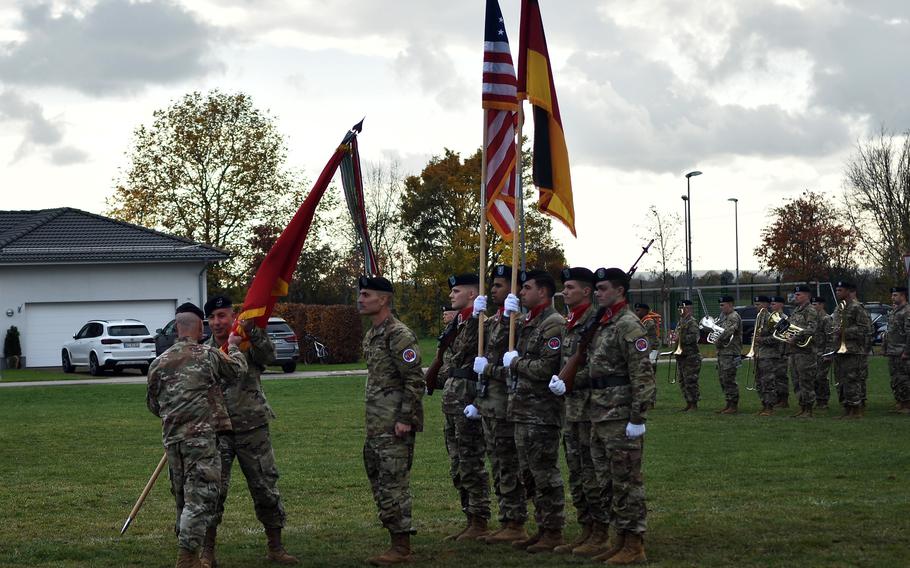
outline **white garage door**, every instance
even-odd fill
[[[93,319],[136,319],[146,324],[151,334],[173,318],[176,304],[175,300],[146,300],[142,301],[76,302],[32,303],[26,304],[26,325],[23,331],[22,346],[27,366],[32,367],[59,366],[61,362],[61,349],[63,344],[71,340],[73,335],[78,332],[87,321]]]

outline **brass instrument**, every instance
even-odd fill
[[[759,323],[763,314],[767,312],[766,308],[761,308],[756,316],[751,345],[750,350],[744,357],[750,360],[750,370],[747,376],[746,389],[750,391],[755,391],[757,388],[756,384],[757,364],[755,360],[755,344],[759,327]],[[764,322],[762,322],[762,326],[764,326]]]
[[[705,315],[700,321],[700,327],[703,329],[711,330],[707,338],[707,341],[712,344],[716,344],[718,339],[725,329],[717,324],[715,318],[709,315]],[[729,340],[728,338],[726,345],[732,343],[733,338],[732,334]]]
[[[759,310],[756,316],[752,339],[751,343],[750,350],[744,357],[748,359],[754,358],[755,354],[755,342],[757,337],[758,327],[758,323],[761,318],[763,313],[767,311],[765,308]]]
[[[839,349],[835,352],[838,354],[842,354],[847,353],[848,350],[846,344],[845,332],[846,316],[846,300],[842,300],[838,303],[838,307],[841,312],[841,322],[840,329],[841,343]]]
[[[775,312],[769,317],[769,322],[773,324],[775,328],[771,336],[780,341],[789,343],[793,339],[800,333],[806,330],[790,322],[788,316],[781,312]],[[801,343],[793,343],[800,348],[808,347],[812,340],[811,336]]]

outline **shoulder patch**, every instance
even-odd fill
[[[552,350],[556,350],[560,349],[561,345],[561,341],[559,337],[551,337],[547,342],[547,346]]]
[[[406,348],[402,353],[402,358],[406,363],[410,363],[414,362],[417,358],[417,354],[415,350],[411,348]]]
[[[640,352],[644,352],[648,350],[649,346],[649,341],[645,338],[639,338],[634,343],[636,350]]]

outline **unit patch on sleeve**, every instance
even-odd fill
[[[556,350],[560,349],[561,345],[561,342],[559,337],[551,337],[547,342],[547,346],[552,350]]]
[[[417,354],[415,350],[411,348],[407,348],[402,353],[402,357],[405,362],[410,363],[416,360]]]
[[[643,352],[647,351],[649,347],[649,341],[645,338],[640,338],[635,341],[635,347],[639,352]]]

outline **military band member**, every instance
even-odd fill
[[[167,455],[172,494],[176,497],[176,528],[179,550],[177,568],[211,567],[203,563],[198,556],[207,529],[211,524],[217,506],[221,482],[221,462],[218,452],[216,433],[229,431],[232,427],[218,379],[226,384],[235,383],[246,370],[247,361],[238,347],[240,336],[232,335],[228,340],[228,354],[198,343],[202,334],[204,313],[195,305],[186,302],[176,309],[177,342],[151,363],[148,374],[147,405],[151,412],[162,419],[163,441]]]
[[[789,408],[789,389],[788,360],[786,352],[786,344],[773,338],[772,334],[773,330],[773,326],[769,326],[766,332],[765,342],[769,347],[774,346],[777,350],[777,356],[772,355],[770,349],[767,355],[773,364],[774,383],[777,396],[776,408]],[[786,301],[782,296],[772,296],[770,306],[771,312],[780,314],[783,317],[787,317],[784,308]]]
[[[755,378],[755,387],[763,408],[758,412],[758,416],[769,416],[773,414],[773,409],[778,400],[775,382],[775,371],[778,363],[775,359],[780,356],[780,344],[770,336],[774,328],[769,323],[771,314],[770,307],[771,297],[760,295],[753,298],[753,304],[757,309],[753,338]]]
[[[904,287],[892,287],[891,294],[893,308],[888,317],[888,330],[885,337],[884,352],[888,358],[892,392],[895,400],[895,411],[902,414],[910,414],[910,358],[910,304],[908,304],[908,289]]]
[[[738,313],[734,309],[734,299],[730,296],[723,296],[719,299],[721,314],[716,323],[725,330],[718,335],[715,345],[717,349],[717,366],[720,385],[725,397],[726,403],[725,407],[716,412],[720,414],[736,414],[738,410],[739,390],[736,378],[737,371],[742,359],[742,321]]]
[[[830,385],[829,374],[831,366],[831,358],[822,356],[837,348],[833,343],[833,318],[826,312],[825,299],[819,296],[814,296],[811,303],[819,315],[819,324],[815,349],[817,360],[817,371],[815,384],[816,400],[816,410],[827,410],[830,397]]]
[[[845,281],[836,282],[835,292],[839,304],[833,316],[834,324],[834,335],[838,347],[843,343],[846,348],[844,353],[833,354],[836,381],[838,385],[839,397],[845,411],[840,418],[862,418],[865,386],[868,370],[868,348],[872,333],[872,325],[867,310],[856,300],[856,288],[852,283]]]
[[[444,354],[440,375],[446,377],[442,398],[442,408],[445,419],[444,431],[446,447],[450,460],[450,477],[459,496],[462,510],[466,517],[466,526],[458,532],[447,536],[445,540],[473,540],[487,535],[490,512],[489,479],[484,462],[485,444],[480,412],[474,404],[476,396],[476,376],[472,368],[478,345],[478,316],[483,310],[475,311],[474,303],[479,293],[479,277],[475,274],[462,274],[448,278],[450,306],[457,312],[457,331],[454,341]]]
[[[364,337],[363,348],[368,371],[365,398],[366,436],[363,452],[364,464],[382,525],[390,532],[391,547],[381,554],[367,559],[371,565],[384,566],[413,561],[409,537],[413,532],[411,515],[412,501],[409,485],[416,433],[422,431],[423,421],[422,396],[426,391],[417,339],[412,331],[392,315],[393,285],[383,277],[360,277],[357,311],[371,320],[372,325]]]
[[[676,335],[680,353],[676,357],[680,388],[687,407],[680,410],[684,412],[695,411],[700,400],[699,379],[702,360],[698,345],[700,334],[699,324],[695,319],[693,313],[693,303],[689,300],[682,300],[677,304],[680,311],[680,319],[676,329]]]
[[[810,305],[811,289],[804,285],[797,285],[794,290],[796,307],[788,319],[789,325],[803,329],[788,338],[789,350],[789,368],[792,375],[794,384],[798,385],[798,394],[800,409],[793,417],[811,418],[815,401],[815,383],[817,372],[815,346],[812,342],[817,342],[819,319],[817,311]]]

